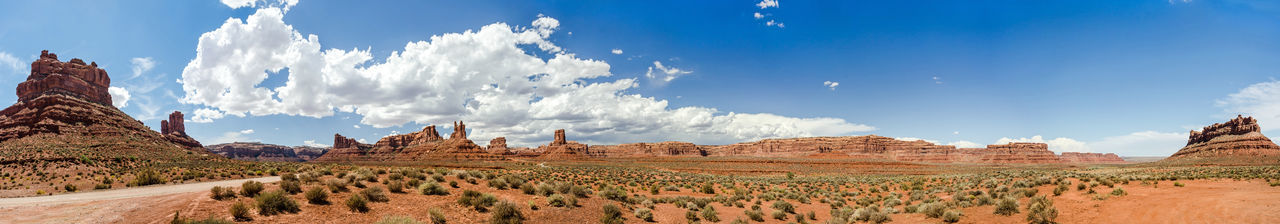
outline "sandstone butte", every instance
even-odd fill
[[[562,129],[556,131],[552,142],[534,149],[520,149],[514,150],[517,157],[534,157],[554,159],[594,158],[686,157],[717,156],[794,157],[811,156],[836,156],[862,158],[875,158],[914,162],[949,163],[1124,163],[1120,157],[1111,153],[1084,153],[1068,152],[1058,156],[1048,149],[1047,143],[1014,143],[989,145],[985,148],[958,148],[948,145],[938,145],[921,140],[913,141],[905,141],[892,138],[873,135],[859,136],[771,139],[726,145],[696,145],[692,143],[671,141],[654,143],[637,143],[614,145],[588,145],[566,140],[565,133]]]
[[[466,138],[466,131],[464,122],[454,122],[454,130],[449,139],[441,138],[434,125],[426,126],[422,131],[405,134],[388,136],[378,140],[374,145],[364,144],[335,133],[334,146],[328,152],[313,161],[324,162],[357,161],[409,161],[432,160],[486,160],[503,159],[500,155],[490,154],[483,148]]]
[[[266,144],[258,142],[236,142],[230,143],[211,145],[205,147],[212,153],[221,155],[228,158],[247,161],[268,161],[291,162],[298,162],[309,161],[321,156],[325,153],[326,149],[317,147],[301,146],[292,147],[272,144]]]
[[[1200,131],[1190,130],[1188,144],[1172,155],[1168,159],[1225,157],[1242,156],[1271,156],[1280,155],[1280,147],[1260,132],[1260,127],[1255,118],[1239,116],[1224,123],[1216,123],[1205,127]]]
[[[0,163],[41,160],[62,159],[69,157],[112,157],[135,156],[167,160],[191,157],[203,157],[204,153],[190,154],[187,149],[205,153],[199,143],[186,136],[180,113],[176,113],[178,123],[167,125],[166,133],[156,132],[114,107],[108,89],[111,80],[106,71],[93,62],[86,64],[82,59],[72,59],[66,62],[59,61],[56,54],[42,51],[38,59],[32,63],[30,75],[16,89],[18,101],[0,112]]]

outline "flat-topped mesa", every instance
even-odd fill
[[[1191,130],[1189,135],[1188,144],[1170,157],[1171,158],[1199,157],[1244,156],[1264,156],[1280,155],[1280,147],[1260,132],[1261,129],[1255,118],[1238,115],[1237,117],[1224,123],[1216,123],[1205,127],[1200,131]]]
[[[649,157],[672,156],[705,156],[706,152],[696,145],[688,142],[683,142],[667,141],[669,142],[645,143],[635,143],[615,145],[592,145],[588,147],[588,151],[601,153],[606,157]]]
[[[437,131],[435,125],[426,126],[422,131],[384,137],[372,145],[362,144],[336,134],[334,148],[314,161],[393,161],[448,160],[472,159],[487,160],[502,159],[501,156],[491,154],[470,140],[466,139],[465,126],[462,122],[455,122],[455,129],[450,138],[446,139],[441,138]]]
[[[20,101],[27,102],[42,95],[55,94],[65,95],[106,106],[112,106],[112,100],[108,91],[110,79],[106,71],[98,67],[95,61],[86,65],[82,59],[72,59],[66,63],[58,60],[57,55],[44,50],[39,58],[31,64],[31,71],[26,81],[19,84],[16,91]]]
[[[1059,156],[1064,162],[1073,163],[1126,163],[1123,159],[1117,155],[1112,153],[1095,153],[1073,152],[1064,152]]]

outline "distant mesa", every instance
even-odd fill
[[[328,150],[324,148],[304,146],[296,146],[292,147],[272,144],[266,144],[258,142],[235,142],[207,146],[209,151],[232,159],[247,161],[265,161],[288,162],[297,162],[310,161],[323,155]]]
[[[381,139],[372,145],[364,144],[335,133],[334,147],[314,161],[324,162],[357,161],[409,161],[432,160],[488,160],[503,159],[500,155],[491,154],[470,140],[466,139],[465,123],[461,122],[455,122],[454,131],[449,139],[443,139],[438,133],[434,125],[426,126],[422,131],[405,134],[388,136]]]
[[[141,158],[167,160],[207,155],[189,153],[187,149],[200,152],[206,151],[198,142],[186,136],[179,112],[166,121],[165,133],[156,132],[113,106],[111,96],[108,92],[110,78],[105,70],[97,66],[96,62],[86,63],[80,59],[72,59],[66,62],[59,61],[56,54],[42,51],[39,58],[31,64],[31,72],[25,81],[19,84],[16,89],[18,101],[0,112],[0,150],[15,150],[5,154],[16,155],[27,160],[43,160],[85,156],[92,158],[103,157],[137,156]],[[41,151],[50,149],[57,150],[68,150],[72,153],[56,153]],[[0,160],[10,160],[15,158],[0,158]]]
[[[1217,123],[1205,127],[1200,131],[1190,130],[1188,144],[1172,155],[1168,159],[1191,158],[1201,158],[1247,156],[1269,156],[1280,155],[1280,147],[1260,132],[1260,127],[1255,118],[1238,115],[1237,117],[1224,123]]]
[[[596,151],[592,151],[587,145],[579,143],[575,141],[567,141],[565,131],[564,129],[558,129],[555,132],[553,141],[546,145],[538,147],[535,151],[539,153],[539,158],[558,159],[577,159],[593,157],[604,157],[603,153]]]

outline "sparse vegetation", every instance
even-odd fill
[[[258,212],[260,215],[267,216],[284,213],[296,213],[300,211],[300,207],[297,202],[287,196],[286,192],[279,190],[259,194],[255,199],[257,204]]]
[[[495,224],[516,224],[523,223],[525,218],[518,208],[514,203],[504,201],[497,204],[494,208],[492,215],[490,223]]]

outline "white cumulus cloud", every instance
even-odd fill
[[[950,142],[946,144],[948,145],[952,145],[958,148],[983,148],[987,146],[985,145],[968,141],[957,141],[953,142]]]
[[[191,122],[196,123],[209,123],[216,119],[219,119],[225,116],[222,112],[215,110],[207,108],[201,108],[194,111],[193,114],[194,115],[191,119]]]
[[[375,60],[370,50],[322,49],[316,35],[304,35],[282,21],[287,11],[273,6],[259,9],[245,19],[228,18],[220,28],[200,35],[195,58],[184,68],[180,82],[185,93],[181,102],[209,107],[197,110],[192,122],[217,119],[225,115],[254,116],[277,114],[316,117],[332,116],[335,110],[362,115],[360,123],[380,128],[409,124],[444,124],[463,119],[475,132],[475,140],[504,136],[514,145],[534,146],[550,141],[555,129],[567,129],[571,139],[591,144],[670,140],[690,141],[702,144],[719,144],[768,138],[836,135],[875,130],[870,126],[827,117],[799,118],[763,113],[737,113],[697,106],[670,108],[667,101],[626,92],[638,86],[636,78],[626,78],[609,81],[591,81],[595,78],[611,76],[609,64],[599,60],[580,58],[551,42],[550,37],[559,27],[559,20],[541,15],[528,26],[512,26],[505,23],[494,23],[474,30],[430,36],[428,40],[407,43],[402,50],[392,52],[382,60]],[[690,72],[664,66],[655,61],[654,75],[670,76],[669,80]],[[281,87],[270,88],[259,86],[269,75],[286,75],[288,81]],[[521,46],[535,46],[549,57],[542,59]]]
[[[326,148],[330,146],[330,145],[318,143],[314,140],[305,140],[303,144],[305,146],[322,148]]]
[[[253,129],[244,129],[246,130],[241,130],[240,133],[243,134],[251,134],[255,132]]]
[[[825,81],[824,80],[823,85],[834,91],[839,84],[838,82],[829,81]]]
[[[659,80],[663,83],[670,82],[679,77],[680,76],[692,73],[692,71],[682,70],[678,68],[673,67],[665,66],[659,61],[654,61],[653,63],[654,65],[649,67],[648,71],[646,73],[646,77]],[[655,69],[657,70],[655,73]]]
[[[1119,136],[1111,136],[1097,142],[1091,142],[1087,145],[1095,152],[1106,153],[1115,153],[1120,155],[1133,156],[1167,156],[1171,155],[1185,145],[1188,139],[1188,133],[1168,133],[1153,131],[1143,131]]]
[[[753,15],[753,17],[757,19],[761,19],[765,17],[766,16],[758,12],[755,12]]]
[[[612,49],[611,52],[612,54],[619,55],[623,54],[623,50],[619,49]]]
[[[12,72],[19,73],[22,71],[23,65],[24,63],[16,57],[6,52],[0,52],[0,67],[4,67],[12,70]]]
[[[779,7],[778,1],[776,0],[762,0],[762,1],[756,4],[756,6],[760,7],[760,9],[764,9],[772,7],[777,8],[775,7]]]
[[[1263,130],[1273,130],[1280,129],[1280,81],[1272,81],[1257,83],[1244,88],[1235,93],[1229,95],[1223,99],[1219,99],[1216,103],[1217,106],[1223,108],[1225,113],[1229,113],[1223,118],[1234,118],[1236,114],[1241,114],[1255,117]]]
[[[128,91],[124,88],[112,86],[108,88],[108,92],[112,98],[112,105],[118,108],[122,108],[127,106],[129,101],[131,97]]]

